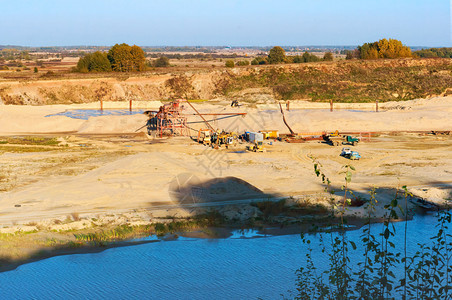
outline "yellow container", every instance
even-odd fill
[[[279,137],[279,133],[278,130],[263,130],[265,131],[261,131],[259,132],[263,134],[264,139],[274,138],[275,139]]]

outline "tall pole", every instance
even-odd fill
[[[203,116],[203,115],[199,113],[193,105],[187,100],[187,102],[192,108],[202,119],[209,128],[210,129],[214,132],[215,132],[215,130],[210,124]]]
[[[333,101],[334,100],[330,99],[330,112],[333,112]]]
[[[378,112],[378,100],[376,100],[376,112]]]

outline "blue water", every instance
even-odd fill
[[[72,110],[68,110],[55,114],[48,115],[45,117],[60,116],[65,116],[70,118],[87,120],[91,117],[107,116],[114,115],[128,115],[141,114],[146,110],[138,109],[134,109],[131,111],[128,109],[104,109],[103,111],[95,109],[76,109]]]
[[[0,273],[0,299],[258,299],[280,299],[281,294],[290,295],[287,290],[294,290],[295,271],[305,263],[306,246],[302,243],[299,235],[271,236],[254,235],[254,239],[237,232],[229,239],[201,239],[183,238],[173,241],[161,241],[153,243],[110,249],[100,253],[81,254],[56,257],[20,266],[17,270]],[[430,215],[417,217],[408,224],[409,235],[408,244],[411,248],[408,252],[413,252],[418,242],[428,242],[435,231],[436,218]],[[328,265],[326,257],[315,251],[315,260],[319,267]],[[349,239],[358,241],[362,230],[354,230],[347,233]],[[394,224],[397,230],[401,233],[398,238],[402,246],[404,222]],[[311,236],[311,246],[318,250],[318,236]],[[355,251],[356,255],[351,257],[352,263],[363,258],[359,253]],[[381,230],[381,224],[377,224],[372,226],[376,233]]]

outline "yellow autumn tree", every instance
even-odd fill
[[[411,49],[408,47],[403,45],[401,41],[394,39],[382,39],[377,42],[371,43],[366,43],[358,47],[358,50],[360,54],[360,58],[363,59],[393,58],[412,57]]]

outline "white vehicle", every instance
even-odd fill
[[[342,148],[342,151],[340,155],[346,157],[351,155],[352,151],[350,148]]]

